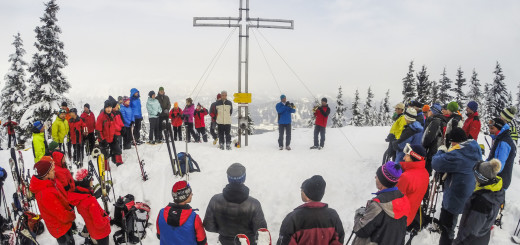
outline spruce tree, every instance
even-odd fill
[[[248,121],[247,127],[247,131],[248,135],[253,135],[254,133],[255,128],[254,124],[255,126],[253,119],[252,119],[250,111],[248,111],[247,118],[247,123]],[[245,135],[245,132],[244,133]]]
[[[484,103],[485,113],[485,115],[484,115],[486,119],[485,121],[487,121],[495,117],[494,114],[494,106],[492,105],[494,102],[494,96],[491,91],[492,91],[492,84],[488,83],[485,83],[484,88],[485,99]]]
[[[431,98],[431,103],[439,103],[439,89],[437,81],[433,81],[432,84],[431,88],[431,92],[430,96]]]
[[[459,108],[462,108],[464,105],[465,107],[466,96],[463,90],[463,88],[466,84],[466,80],[463,76],[464,72],[462,70],[460,66],[459,66],[456,77],[457,77],[455,81],[455,86],[453,89],[455,95],[454,100],[459,104]]]
[[[361,114],[360,103],[359,91],[360,90],[356,89],[354,100],[352,103],[352,118],[350,124],[351,125],[358,126],[362,126],[362,123],[363,119]]]
[[[29,128],[31,123],[38,120],[45,121],[50,120],[52,116],[57,113],[62,101],[69,101],[65,96],[69,89],[70,85],[66,78],[62,73],[62,69],[67,65],[67,57],[64,52],[64,45],[59,36],[61,32],[60,27],[56,24],[57,20],[56,15],[59,7],[54,0],[50,0],[48,3],[44,3],[46,7],[44,15],[40,19],[43,24],[35,28],[36,36],[36,40],[35,45],[38,51],[33,55],[32,60],[29,66],[29,72],[30,72],[28,97],[25,104],[27,109],[22,119],[23,126]]]
[[[390,99],[389,90],[386,91],[385,97],[382,104],[382,118],[381,123],[382,121],[382,126],[390,126],[392,123],[392,115],[391,110]]]
[[[369,87],[367,93],[367,97],[363,110],[363,126],[374,126],[374,114],[373,101],[374,95],[371,89],[371,87]]]
[[[469,90],[467,96],[468,101],[473,101],[477,102],[480,106],[484,100],[483,98],[483,94],[482,94],[480,81],[478,78],[478,73],[476,73],[475,69],[473,69],[472,78],[471,76]]]
[[[343,101],[342,87],[340,86],[338,89],[338,94],[336,98],[336,110],[332,118],[332,124],[333,122],[332,128],[339,128],[344,126],[345,124],[345,114],[346,108]]]
[[[416,95],[417,95],[415,78],[414,77],[413,60],[412,60],[409,65],[408,73],[407,74],[403,79],[403,92],[402,90],[404,104],[405,103],[407,103],[412,100],[415,99]]]
[[[423,65],[421,71],[416,74],[417,82],[417,100],[423,103],[430,103],[431,101],[431,84],[429,80],[429,76],[427,73],[427,69],[425,65]]]
[[[500,111],[507,107],[509,103],[509,94],[507,90],[506,86],[504,82],[505,78],[501,66],[497,61],[494,73],[495,77],[492,84],[490,88],[490,92],[492,96],[492,99],[488,105],[488,112],[489,112],[488,116],[495,117],[499,117]]]
[[[23,58],[25,51],[23,47],[23,42],[19,32],[14,37],[14,42],[12,43],[15,48],[15,52],[9,56],[9,61],[11,65],[8,72],[4,77],[5,85],[1,93],[2,96],[0,100],[0,114],[4,116],[4,118],[11,117],[12,120],[19,123],[22,116],[25,111],[25,107],[23,105],[25,98],[26,83],[25,78],[25,67],[27,64]]]
[[[518,91],[516,95],[516,101],[515,106],[517,107],[517,111],[520,111],[520,82],[518,86],[517,85]],[[520,115],[519,115],[520,113],[518,113],[517,112],[516,117],[517,121],[520,117]]]
[[[442,75],[441,73],[441,78],[439,82],[439,89],[440,89],[438,97],[439,103],[441,103],[441,105],[444,105],[452,101],[453,98],[450,93],[452,81],[447,76],[446,72],[446,68],[444,68]]]

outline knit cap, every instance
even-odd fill
[[[505,122],[500,118],[495,118],[491,120],[490,119],[489,126],[493,126],[497,128],[499,130],[500,130],[505,126]]]
[[[468,101],[467,107],[473,111],[473,112],[477,112],[478,110],[478,103],[475,101],[470,101],[469,103]]]
[[[511,121],[515,116],[517,112],[518,111],[516,107],[513,106],[506,108],[505,109],[501,111],[500,116],[505,119],[507,123],[511,122]]]
[[[233,163],[227,170],[227,175],[229,184],[230,183],[244,183],[246,178],[246,169],[242,164],[238,163]]]
[[[407,108],[404,114],[406,120],[409,121],[414,122],[416,121],[415,117],[417,116],[417,112],[414,108],[408,107],[410,108]]]
[[[434,103],[431,107],[431,111],[436,115],[438,115],[442,114],[442,106],[438,103]]]
[[[461,128],[455,127],[457,128],[454,128],[450,131],[449,136],[451,142],[459,143],[463,142],[467,140],[467,136],[464,130]]]
[[[321,99],[321,101],[327,103],[327,97],[326,99],[325,97]]]
[[[376,174],[379,180],[382,185],[388,188],[390,188],[394,187],[397,183],[402,173],[402,169],[400,165],[391,161],[389,161],[377,169]]]
[[[403,103],[399,103],[393,108],[397,109],[401,109],[404,110],[405,108],[405,104]]]
[[[447,105],[447,109],[453,113],[458,111],[459,110],[459,106],[457,102],[453,101],[451,102]]]
[[[172,188],[172,196],[174,200],[175,203],[181,203],[187,200],[191,194],[192,192],[192,190],[188,182],[184,181],[179,181],[175,183]]]
[[[426,104],[426,105],[423,106],[422,109],[423,112],[427,112],[430,111],[430,106]]]
[[[35,173],[35,177],[39,179],[41,179],[47,175],[51,169],[54,164],[52,158],[49,156],[44,156],[34,165]]]
[[[56,150],[56,147],[57,149],[59,145],[60,144],[55,141],[52,141],[49,145],[49,152],[52,152]]]
[[[280,100],[282,100],[287,97],[283,94],[280,96]]]
[[[164,91],[164,89],[165,88],[161,87],[160,86],[159,91]]]
[[[477,164],[474,169],[474,174],[476,178],[477,182],[481,183],[479,184],[484,184],[497,177],[498,172],[501,170],[501,161],[495,158],[489,161],[477,163]]]
[[[33,123],[33,126],[39,131],[41,130],[44,125],[41,121],[37,121]]]
[[[313,201],[321,201],[324,195],[325,191],[326,183],[322,176],[318,175],[315,175],[310,178],[306,180],[302,183],[301,189],[305,194],[307,197]]]
[[[150,91],[148,94],[148,96],[151,98],[154,94],[155,96],[155,92],[154,91]]]
[[[84,107],[88,108],[90,111],[90,106],[87,102],[85,105],[84,103]]]

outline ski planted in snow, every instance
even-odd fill
[[[140,167],[141,171],[142,179],[144,181],[148,180],[148,176],[144,169],[144,164],[145,166],[144,160],[145,159],[141,160],[138,150],[137,145],[138,145],[133,134],[133,133],[129,133],[132,135],[132,139],[136,152],[136,153]],[[134,127],[132,125],[130,132],[133,132]]]
[[[234,244],[237,245],[250,245],[250,242],[248,237],[244,234],[240,234],[236,235],[236,236],[234,240]]]
[[[97,173],[95,167],[91,160],[89,160],[89,172],[94,173],[94,174],[97,179],[100,186],[101,192],[101,197],[104,207],[105,213],[109,214],[108,206],[109,198],[106,188],[107,184],[105,172],[105,158],[100,149],[98,148],[94,148],[92,154],[93,158],[97,158],[97,163],[98,169]]]
[[[174,176],[179,174],[178,170],[176,170],[175,165],[174,158],[172,155],[172,151],[170,146],[170,142],[169,131],[167,128],[167,123],[165,120],[163,123],[163,132],[165,139],[169,156],[170,161],[172,169]]]

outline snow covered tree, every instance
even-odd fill
[[[442,76],[439,82],[440,89],[439,91],[438,100],[441,105],[447,104],[452,101],[453,97],[450,94],[452,81],[447,76],[446,72],[446,68],[444,68],[443,73],[440,75]]]
[[[0,114],[6,119],[10,116],[14,122],[19,122],[25,110],[23,103],[25,99],[26,82],[25,79],[25,67],[27,64],[23,59],[25,52],[20,34],[19,32],[18,34],[14,36],[14,42],[12,43],[15,48],[15,52],[9,56],[9,61],[11,65],[8,72],[4,77],[5,85],[1,92],[0,107]]]
[[[67,57],[64,52],[64,45],[59,36],[61,29],[56,23],[57,21],[56,14],[59,9],[59,7],[54,0],[50,0],[48,3],[44,3],[46,7],[44,15],[40,19],[43,24],[35,28],[36,36],[36,40],[35,45],[38,51],[33,56],[29,68],[31,75],[29,79],[29,89],[25,105],[27,109],[22,118],[21,122],[23,126],[28,128],[32,122],[39,120],[46,121],[58,112],[61,102],[66,101],[70,102],[65,96],[69,89],[70,85],[66,78],[62,73],[62,69],[67,65]]]
[[[481,98],[483,98],[483,94],[482,94],[480,81],[478,78],[478,73],[476,73],[475,69],[473,69],[472,78],[471,76],[469,90],[467,96],[468,101],[474,101],[481,105],[484,100]]]
[[[382,103],[382,107],[381,111],[382,115],[381,116],[381,120],[382,126],[388,126],[392,125],[392,114],[391,110],[390,99],[389,90],[386,91],[385,97]]]
[[[314,125],[316,117],[313,111],[311,111],[310,119],[307,122],[307,126],[308,128],[312,128]],[[314,105],[313,109],[314,108],[315,108],[321,105],[322,104],[318,101],[319,100],[315,98]]]
[[[508,91],[504,82],[505,78],[502,72],[502,69],[499,63],[497,61],[494,73],[495,77],[491,86],[489,93],[491,93],[491,100],[488,105],[488,112],[489,112],[488,116],[493,117],[498,117],[501,110],[505,108],[510,104],[509,95]]]
[[[362,126],[362,123],[363,119],[361,114],[360,103],[359,91],[360,90],[356,89],[354,101],[352,103],[352,118],[350,122],[350,125],[358,126]]]
[[[492,104],[494,99],[494,96],[491,91],[492,89],[492,84],[488,83],[485,83],[484,88],[485,99],[484,102],[484,109],[485,115],[486,121],[492,119],[494,113]]]
[[[519,85],[516,87],[519,89],[516,95],[516,101],[515,105],[517,108],[519,112],[520,110],[520,82]],[[517,113],[516,117],[517,121],[520,117],[520,115],[519,115],[520,113],[518,113]]]
[[[430,95],[431,99],[431,103],[438,103],[439,101],[439,90],[437,81],[433,81],[432,84],[431,89],[431,93]]]
[[[463,90],[463,88],[466,84],[466,80],[463,76],[464,72],[462,70],[460,66],[459,66],[456,77],[457,77],[455,80],[455,86],[453,89],[455,95],[454,100],[458,103],[460,108],[462,108],[464,105],[465,107],[466,96]]]
[[[253,135],[255,130],[254,123],[253,119],[252,119],[250,111],[248,111],[247,118],[247,134],[249,135]],[[242,133],[244,135],[246,134],[246,130],[243,130]]]
[[[431,84],[429,80],[428,81],[429,76],[427,73],[427,69],[425,65],[423,65],[421,71],[416,74],[417,82],[417,100],[423,103],[430,103],[431,99]]]
[[[336,110],[332,118],[332,124],[333,122],[332,128],[344,127],[345,123],[345,114],[346,108],[343,101],[342,87],[340,86],[338,90],[338,94],[336,98]]]
[[[415,99],[417,93],[416,92],[416,84],[414,76],[413,61],[414,60],[412,60],[409,65],[409,69],[407,75],[403,79],[403,92],[402,90],[404,104],[405,103],[406,103],[414,99]]]
[[[374,111],[373,101],[374,95],[371,89],[371,87],[369,87],[367,93],[367,97],[363,110],[363,126],[374,126],[375,124]]]

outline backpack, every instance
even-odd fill
[[[151,224],[148,222],[149,218],[150,208],[148,204],[140,202],[135,202],[134,196],[130,194],[123,197],[119,197],[115,204],[114,219],[110,222],[122,229],[114,233],[113,238],[116,245],[124,243],[128,241],[133,244],[139,243],[143,239],[146,237],[146,228]]]
[[[186,156],[188,159],[188,165],[189,171],[190,173],[195,172],[200,172],[200,169],[198,163],[192,158],[190,154],[186,154],[185,152],[180,152],[177,154],[177,158],[180,166],[179,173],[181,177],[185,175],[186,173]]]
[[[25,245],[36,245],[40,244],[36,241],[36,236],[42,234],[45,228],[41,221],[41,217],[29,211],[25,211],[21,216],[18,221],[15,232],[14,237],[16,244]]]

